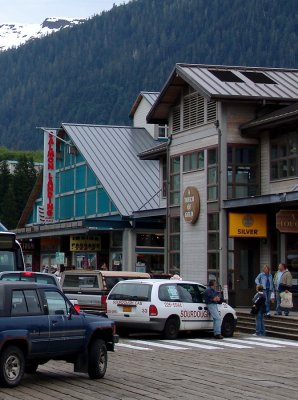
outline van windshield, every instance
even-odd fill
[[[113,288],[108,298],[110,300],[122,300],[143,301],[151,301],[151,294],[152,286],[151,284],[129,283],[121,283]]]

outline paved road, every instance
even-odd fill
[[[298,342],[271,338],[258,338],[247,335],[238,335],[233,338],[216,341],[209,337],[202,338],[186,337],[176,341],[165,341],[155,337],[133,337],[121,339],[115,353],[109,353],[109,366],[105,378],[101,380],[89,380],[86,375],[72,373],[72,366],[63,362],[53,362],[40,366],[36,375],[26,375],[21,385],[13,389],[0,389],[0,400],[102,400],[110,399],[115,400],[146,399],[155,400],[178,399],[192,400],[205,399],[256,399],[261,400],[298,399],[298,385],[297,381],[298,371]]]

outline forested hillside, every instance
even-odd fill
[[[134,0],[126,5],[122,5],[89,20],[83,24],[31,42],[17,49],[10,50],[0,54],[0,145],[20,149],[41,149],[43,140],[41,131],[36,130],[37,126],[58,127],[61,122],[111,124],[129,124],[128,113],[138,93],[142,90],[159,91],[173,68],[176,62],[278,67],[297,67],[298,40],[297,27],[297,0]]]

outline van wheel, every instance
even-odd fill
[[[163,335],[164,339],[167,339],[172,340],[177,338],[179,331],[179,321],[177,318],[171,317],[166,321],[166,323],[163,331]]]
[[[10,346],[3,350],[0,359],[0,381],[1,385],[8,387],[13,387],[17,386],[20,382],[24,374],[25,366],[25,361],[23,352],[19,348],[15,346]]]
[[[229,315],[226,315],[223,319],[221,327],[221,332],[223,336],[228,337],[232,337],[234,333],[235,326],[235,322],[233,316]]]
[[[102,378],[105,374],[106,372],[108,359],[107,354],[107,350],[106,345],[104,341],[100,339],[95,339],[91,344],[89,351],[88,370],[88,374],[91,379],[98,379]]]

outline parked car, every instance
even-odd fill
[[[77,312],[73,306],[57,286],[32,283],[1,281],[0,286],[0,382],[1,386],[13,387],[19,384],[25,372],[30,373],[35,373],[39,365],[47,362],[52,359],[63,360],[74,364],[74,372],[87,372],[91,379],[103,378],[107,368],[107,351],[114,351],[114,344],[118,341],[118,337],[115,333],[115,326],[114,322],[105,317],[96,316]]]
[[[128,280],[124,282],[119,282],[111,291],[107,299],[107,313],[108,317],[115,321],[120,330],[131,330],[154,331],[161,332],[166,339],[175,339],[180,331],[199,330],[212,330],[213,326],[213,321],[204,302],[204,294],[206,287],[198,283],[194,282],[178,280],[159,280],[151,279],[149,280]],[[223,336],[229,337],[233,335],[237,320],[236,311],[226,303],[223,303],[218,306],[222,320],[221,330]]]
[[[0,272],[0,280],[11,281],[38,282],[36,283],[47,284],[51,284],[61,288],[59,281],[56,276],[57,275],[52,274],[39,272],[25,271],[10,271],[8,272]]]
[[[60,282],[63,291],[70,300],[77,303],[82,311],[100,313],[106,313],[106,299],[108,294],[115,284],[121,281],[129,279],[139,279],[137,278],[149,279],[150,275],[146,273],[123,271],[112,271],[90,270],[79,269],[75,270],[69,270],[63,272]]]

